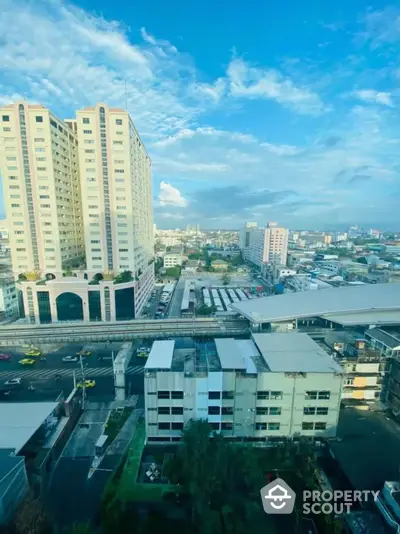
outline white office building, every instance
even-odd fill
[[[183,262],[183,249],[182,249],[178,247],[176,249],[165,253],[163,257],[163,262],[164,268],[169,268],[177,266],[181,266]]]
[[[320,437],[332,437],[336,435],[344,370],[315,342],[307,334],[254,334],[252,339],[242,340],[228,338],[198,343],[190,348],[176,348],[173,340],[155,342],[145,366],[145,390],[146,428],[148,442],[162,442],[179,441],[184,425],[193,419],[207,419],[213,430],[230,439],[259,442],[299,436]]]

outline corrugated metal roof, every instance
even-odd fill
[[[354,313],[336,314],[324,314],[322,317],[333,322],[335,322],[341,325],[349,326],[356,325],[395,325],[400,324],[400,310],[383,311],[375,310],[374,311],[370,311]]]
[[[244,358],[239,354],[237,345],[235,339],[231,338],[215,338],[215,344],[217,349],[217,353],[223,370],[231,369],[235,369],[246,370],[246,364]]]
[[[14,449],[17,454],[21,449],[46,419],[55,409],[59,403],[55,402],[31,402],[9,403],[0,403],[0,449]]]
[[[393,349],[400,347],[400,336],[398,332],[394,333],[387,332],[377,328],[373,328],[366,331],[365,333],[367,337],[371,337],[379,341],[385,345]]]
[[[385,310],[400,311],[400,284],[368,284],[360,286],[350,286],[334,288],[328,291],[320,290],[300,292],[273,296],[232,303],[230,307],[253,322],[273,322],[317,316],[352,313],[367,311],[373,313]]]
[[[170,369],[171,367],[174,352],[175,340],[163,340],[159,341],[155,341],[152,346],[150,353],[145,365],[145,369]]]
[[[272,372],[290,372],[343,373],[343,369],[310,337],[306,334],[300,333],[274,333],[272,334],[253,334],[253,338],[265,361]]]

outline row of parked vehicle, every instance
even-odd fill
[[[168,308],[171,298],[172,294],[169,292],[162,292],[160,298],[160,299],[155,316],[156,319],[161,319],[165,317],[167,313]]]

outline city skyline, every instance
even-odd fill
[[[240,228],[246,220],[278,220],[286,227],[346,226],[354,224],[392,229],[397,221],[396,200],[399,192],[398,125],[395,119],[398,102],[396,56],[396,43],[400,37],[396,23],[400,11],[380,3],[378,8],[367,10],[363,2],[339,3],[314,9],[291,1],[291,18],[274,6],[260,6],[256,16],[235,3],[227,14],[223,7],[206,4],[196,7],[196,17],[192,17],[192,6],[183,6],[173,12],[161,3],[136,6],[134,13],[118,6],[82,1],[75,3],[10,1],[3,0],[1,101],[3,105],[20,98],[49,107],[60,119],[68,119],[73,111],[100,102],[127,109],[141,134],[153,162],[155,220],[159,228],[206,221],[209,228]],[[207,30],[208,46],[203,46],[204,26]],[[24,47],[18,45],[19,35],[24,35]]]

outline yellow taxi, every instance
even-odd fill
[[[20,362],[17,362],[21,365],[31,365],[35,364],[36,360],[34,359],[25,358],[18,361]]]
[[[26,357],[27,356],[40,356],[41,354],[41,353],[38,349],[34,348],[24,353]]]
[[[95,380],[85,380],[85,388],[92,388],[96,386],[96,384]],[[83,388],[83,383],[82,381],[77,384],[77,388]]]
[[[138,358],[139,357],[144,358],[148,358],[151,348],[143,346],[139,348],[138,348],[136,352]]]
[[[84,350],[82,350],[78,352],[75,354],[78,356],[80,356],[84,357],[91,356],[92,352],[90,351]]]

